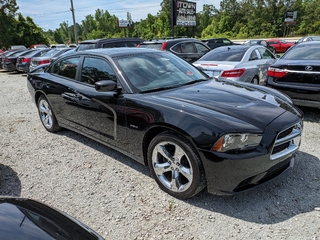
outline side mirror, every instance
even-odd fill
[[[117,83],[111,80],[103,80],[99,81],[95,83],[95,87],[96,91],[101,92],[105,92],[112,91],[116,90],[117,86]]]

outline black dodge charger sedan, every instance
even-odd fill
[[[161,189],[180,199],[190,198],[205,188],[212,194],[234,194],[261,184],[281,174],[293,166],[294,156],[299,147],[303,123],[303,114],[288,97],[273,89],[246,83],[223,81],[208,77],[205,73],[171,53],[151,49],[129,48],[113,48],[82,51],[59,58],[43,69],[36,69],[28,75],[28,89],[38,109],[42,125],[50,132],[55,132],[63,128],[72,130],[113,148],[148,166],[152,175]]]

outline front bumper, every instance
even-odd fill
[[[266,129],[260,145],[256,150],[244,153],[217,153],[206,151],[200,151],[200,155],[203,161],[207,182],[207,189],[209,193],[220,195],[228,195],[237,193],[260,185],[278,176],[287,170],[293,167],[295,154],[298,150],[300,143],[302,127],[301,119],[291,113],[286,112],[268,125]]]

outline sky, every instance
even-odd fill
[[[25,17],[30,16],[37,25],[45,30],[54,30],[60,27],[60,23],[67,22],[69,26],[73,25],[73,21],[71,9],[71,1],[73,5],[75,17],[75,21],[80,24],[83,19],[90,14],[94,15],[96,10],[99,9],[107,11],[112,15],[116,16],[120,19],[127,19],[127,12],[131,13],[132,20],[136,22],[146,18],[148,14],[156,15],[161,8],[160,5],[163,0],[134,0],[136,1],[128,0],[16,0],[17,5],[19,8],[18,12],[19,12]],[[197,12],[202,11],[203,4],[212,4],[218,9],[220,5],[220,0],[188,0],[197,3]]]

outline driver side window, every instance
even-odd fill
[[[103,59],[88,57],[87,56],[84,60],[81,72],[81,82],[93,85],[97,82],[103,80],[112,80],[116,82],[116,75],[109,63]]]

